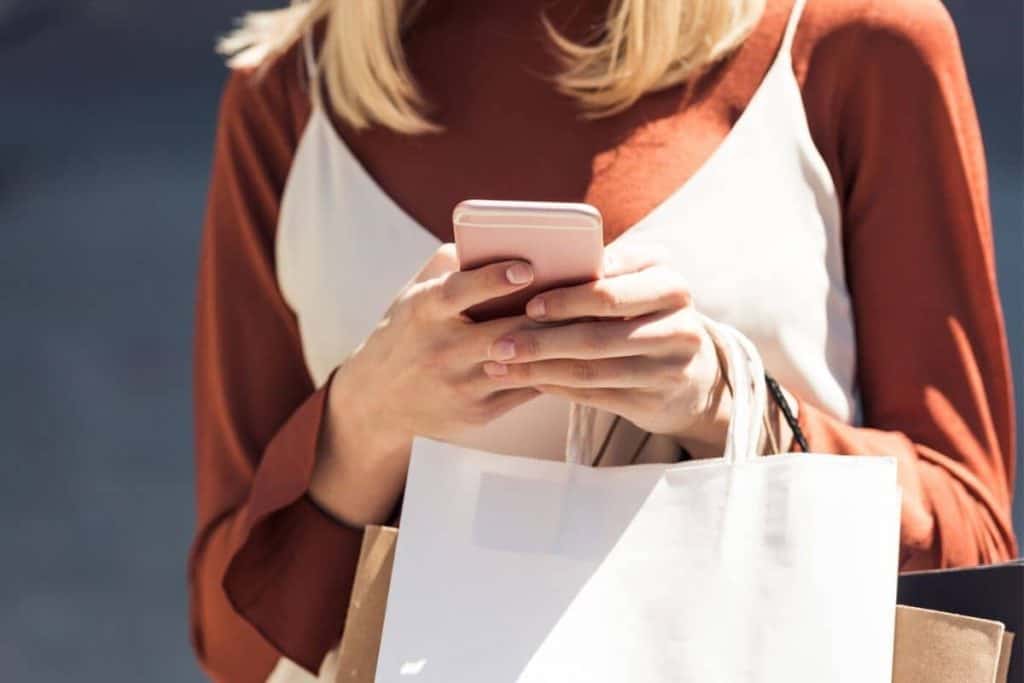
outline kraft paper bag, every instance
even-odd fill
[[[709,330],[726,351],[734,404],[724,458],[669,465],[652,464],[607,468],[499,455],[424,439],[414,441],[375,680],[381,683],[623,683],[715,683],[887,683],[891,678],[898,552],[899,498],[894,458],[800,453],[758,458],[755,450],[764,407],[763,369],[749,341],[720,328]]]
[[[333,679],[337,683],[372,683],[376,666],[397,539],[398,530],[392,527],[368,526],[365,530],[358,565],[346,618],[344,634],[338,652],[336,663],[337,670]]]
[[[896,610],[893,683],[1006,683],[1014,634],[1005,631],[999,622],[898,605]],[[326,683],[373,683],[393,563],[398,530],[391,527],[368,526],[365,532],[347,614],[345,634],[339,647],[327,657],[319,677],[314,678],[291,663],[283,662],[271,680],[275,683],[303,683],[315,681]]]
[[[997,645],[995,637],[1003,626],[997,622],[898,605],[896,612],[893,676],[893,683],[972,683],[976,681],[1007,683],[1014,634],[1005,631]],[[290,663],[283,663],[267,683],[304,683],[316,681],[327,683],[373,683],[398,529],[372,526],[367,528],[348,612],[346,632],[339,647],[328,656],[317,679]],[[994,669],[990,660],[996,650],[999,657]]]
[[[1014,634],[1010,632],[1005,632],[1003,636],[1002,646],[996,679],[997,683],[1007,683],[1009,679],[1010,664],[1013,651]]]
[[[904,573],[898,580],[897,604],[924,608],[999,622],[1005,625],[1007,631],[1018,634],[1012,641],[1007,674],[1008,680],[1014,683],[1024,683],[1024,640],[1019,636],[1024,630],[1024,558],[1003,563],[966,568],[952,568]]]
[[[1008,664],[1009,642],[1004,646],[1005,628],[1002,623],[925,609],[899,606],[896,613],[893,673],[893,683],[1006,683],[1006,668],[999,669],[1005,652]]]
[[[344,633],[340,643],[325,656],[317,675],[312,675],[297,664],[286,658],[281,658],[265,683],[373,683],[391,575],[398,529],[372,525],[365,528],[360,554],[347,611]]]

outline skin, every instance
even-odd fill
[[[685,283],[679,274],[659,264],[651,254],[609,246],[604,277],[596,282],[544,292],[527,303],[527,315],[475,323],[461,313],[471,306],[527,287],[533,279],[528,262],[507,261],[460,273],[453,244],[440,247],[418,275],[400,292],[372,334],[337,370],[330,385],[318,456],[310,487],[311,499],[342,522],[357,526],[389,520],[404,484],[413,436],[418,435],[444,440],[488,423],[543,392],[616,413],[649,432],[672,436],[695,458],[720,456],[723,449],[732,404],[715,348],[700,321]],[[783,434],[782,420],[769,415],[772,431]]]
[[[605,277],[592,283],[550,291],[533,298],[527,305],[527,315],[534,321],[560,324],[516,331],[497,340],[490,348],[484,371],[501,387],[528,387],[618,414],[648,432],[672,436],[695,458],[721,455],[732,406],[714,346],[704,329],[682,276],[659,264],[651,254],[610,247],[606,256]]]

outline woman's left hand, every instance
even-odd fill
[[[715,349],[692,303],[690,293],[682,277],[650,255],[611,247],[607,254],[605,276],[595,282],[548,291],[533,298],[527,305],[527,316],[534,321],[554,324],[519,330],[494,341],[484,371],[496,382],[506,387],[527,386],[620,415],[646,431],[673,436],[694,457],[718,457],[723,451],[731,404]]]

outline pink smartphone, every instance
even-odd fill
[[[461,270],[469,270],[502,260],[521,259],[529,262],[534,270],[534,283],[524,290],[476,305],[465,313],[477,321],[524,314],[526,303],[536,294],[554,288],[584,283],[600,278],[603,273],[603,224],[601,214],[595,207],[582,203],[468,200],[458,204],[453,211],[454,236]]]

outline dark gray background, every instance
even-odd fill
[[[0,556],[0,679],[6,681],[151,682],[201,680],[187,641],[184,563],[193,522],[190,405],[190,348],[195,265],[218,92],[225,72],[211,50],[213,37],[230,25],[231,17],[255,5],[239,0],[206,0],[168,3],[137,0],[0,0],[0,225],[9,242],[0,251],[3,332],[0,343],[3,383],[0,405],[4,457],[0,462],[2,537]],[[1022,192],[1021,0],[957,1],[948,3],[959,25],[987,145],[1001,282],[1020,392],[1024,342]],[[1022,529],[1024,507],[1018,504],[1016,519]]]

